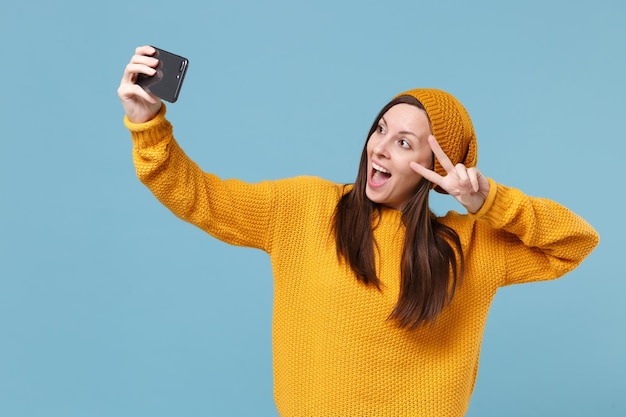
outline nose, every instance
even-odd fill
[[[373,150],[376,155],[381,156],[388,158],[389,156],[389,145],[388,140],[384,139],[381,139],[375,143]]]

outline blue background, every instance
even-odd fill
[[[626,83],[626,3],[617,0],[569,1],[311,1],[4,1],[0,13],[1,90],[0,182],[0,415],[13,417],[94,416],[275,416],[271,368],[271,270],[265,253],[225,245],[169,214],[136,179],[131,159],[131,145],[116,91],[124,68],[137,45],[152,44],[188,57],[191,63],[179,102],[167,108],[181,146],[204,168],[222,176],[254,181],[309,174],[341,182],[353,182],[365,134],[379,108],[396,93],[415,87],[440,87],[458,96],[473,117],[479,140],[479,166],[486,175],[531,194],[555,199],[582,215],[601,233],[601,244],[579,268],[558,281],[502,288],[495,299],[485,332],[480,371],[468,416],[626,416],[626,288],[624,268],[623,166]],[[437,213],[461,207],[445,198],[433,198]]]

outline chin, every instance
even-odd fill
[[[380,204],[380,201],[376,198],[375,193],[374,194],[368,185],[366,188],[366,192],[365,193],[367,198],[372,202],[376,204]]]

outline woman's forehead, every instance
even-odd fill
[[[425,131],[430,131],[430,124],[426,112],[422,109],[410,104],[401,103],[392,107],[386,112],[383,114],[382,118],[389,126],[401,131],[406,131],[417,134],[423,133]]]

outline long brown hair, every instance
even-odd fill
[[[429,207],[429,193],[432,183],[422,178],[415,193],[402,210],[402,220],[406,229],[401,264],[401,280],[398,301],[389,318],[397,321],[401,328],[415,329],[423,323],[434,322],[445,306],[451,302],[457,286],[461,284],[464,268],[464,259],[460,240],[457,233],[451,228],[439,222]],[[398,96],[383,107],[370,128],[361,156],[357,177],[353,188],[343,196],[337,204],[333,227],[338,257],[348,262],[358,279],[367,285],[374,285],[380,289],[380,281],[376,273],[375,258],[375,249],[376,243],[373,234],[375,212],[380,213],[381,207],[367,198],[366,193],[367,173],[367,143],[377,127],[380,119],[392,107],[401,103],[411,104],[423,110],[424,106],[415,98],[410,96]]]

